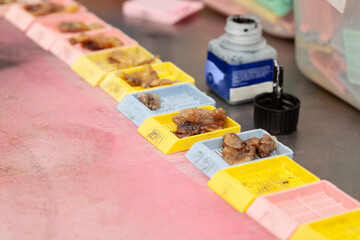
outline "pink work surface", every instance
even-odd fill
[[[87,84],[66,65],[49,53],[39,48],[20,31],[4,20],[0,20],[0,32],[7,32],[0,37],[0,102],[1,106],[0,133],[0,239],[257,239],[275,239],[272,235],[246,215],[238,212],[205,186],[209,179],[184,158],[184,152],[165,156],[140,135],[136,131],[136,126],[116,109],[117,102],[100,88],[94,88]]]

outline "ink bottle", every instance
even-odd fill
[[[227,18],[225,29],[225,34],[216,39],[211,40],[208,45],[208,56],[205,65],[205,78],[208,86],[218,95],[229,103],[234,104],[250,101],[257,95],[264,92],[271,92],[272,88],[274,61],[277,55],[276,50],[267,44],[266,40],[262,36],[262,25],[258,17],[247,15],[235,15]]]

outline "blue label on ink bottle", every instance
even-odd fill
[[[208,50],[208,57],[205,66],[205,78],[207,83],[210,88],[223,98],[230,101],[235,100],[233,101],[243,100],[255,97],[259,93],[273,90],[271,89],[273,78],[273,68],[274,64],[273,59],[269,59],[260,61],[238,65],[230,65]],[[235,95],[242,95],[244,96],[230,96]],[[242,90],[247,92],[242,94]]]

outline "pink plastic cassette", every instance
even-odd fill
[[[75,1],[71,0],[50,0],[49,2],[62,5],[66,8],[62,11],[57,12],[39,16],[36,16],[26,10],[24,4],[15,4],[8,9],[4,15],[6,19],[21,30],[25,31],[35,22],[41,21],[45,21],[59,15],[69,14],[79,12],[83,12],[87,9]],[[31,3],[33,2],[25,1],[27,3]],[[35,3],[42,1],[34,1]]]
[[[41,0],[19,0],[12,3],[4,4],[0,4],[0,17],[3,17],[8,9],[10,9],[10,7],[18,5],[27,4],[32,4],[41,2]]]
[[[8,4],[0,5],[0,17],[3,17],[8,9],[12,6],[14,6],[18,4],[16,3],[11,3],[13,4]]]
[[[26,33],[27,36],[39,45],[46,50],[50,50],[50,49],[56,41],[74,36],[80,32],[89,32],[101,29],[107,29],[111,28],[111,26],[93,14],[88,12],[83,12],[75,14],[59,15],[50,19],[49,21],[43,21],[34,23]],[[59,26],[63,23],[69,23],[67,29],[70,27],[71,28],[81,22],[81,28],[76,27],[68,32],[60,31]],[[92,27],[86,27],[90,25]]]
[[[174,24],[187,17],[202,9],[205,5],[201,2],[196,1],[174,0],[154,0],[150,1],[146,0],[131,0],[133,1],[128,1],[123,4],[123,11],[124,15],[140,18],[147,20],[161,23],[165,24],[170,25]]]
[[[69,38],[65,38],[57,41],[55,43],[50,50],[53,54],[62,60],[69,65],[72,65],[76,60],[76,59],[82,55],[94,52],[103,51],[101,50],[92,50],[85,48],[79,43],[72,45]],[[120,30],[115,28],[109,29],[103,29],[95,31],[91,31],[91,33],[86,34],[90,36],[95,36],[101,34],[108,38],[109,37],[114,37],[121,41],[124,47],[138,45],[137,41],[131,38]],[[77,38],[80,34],[72,36]],[[105,49],[108,50],[109,48]]]
[[[264,196],[257,198],[247,210],[246,213],[268,230],[280,239],[288,239],[299,226],[306,223],[338,215],[360,208],[360,203],[327,181],[322,181],[292,189]]]

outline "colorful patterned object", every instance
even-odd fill
[[[293,8],[293,0],[253,0],[258,3],[277,14],[278,16],[282,17],[289,13]]]

